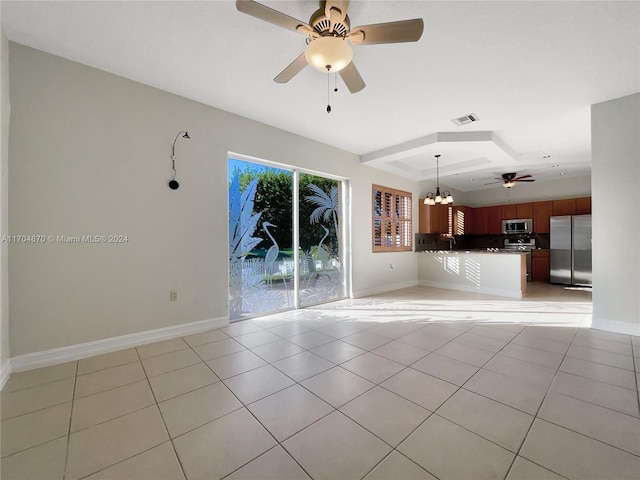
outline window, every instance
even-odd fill
[[[372,248],[373,252],[406,251],[412,251],[412,197],[411,193],[377,185],[372,185]]]

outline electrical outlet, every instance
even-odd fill
[[[173,301],[177,301],[178,297],[178,293],[177,290],[171,290],[170,295],[170,300]]]

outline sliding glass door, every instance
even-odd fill
[[[299,277],[299,303],[303,306],[334,300],[345,297],[344,272],[341,252],[340,215],[341,185],[340,181],[303,173],[299,177],[299,206],[298,210],[299,218],[298,236],[300,248]]]
[[[319,176],[302,173],[286,168],[229,158],[229,313],[231,321],[333,300],[345,297],[345,280],[341,244],[341,205],[343,182]]]

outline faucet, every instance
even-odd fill
[[[454,236],[453,235],[449,237],[449,250],[453,250],[453,244],[456,244],[456,241]]]

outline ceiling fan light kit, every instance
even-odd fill
[[[317,38],[311,41],[306,48],[305,53],[305,59],[310,66],[319,71],[326,72],[338,72],[342,70],[352,61],[353,55],[353,51],[350,45],[343,37],[326,36]]]
[[[295,76],[308,64],[315,69],[326,73],[339,72],[342,79],[351,93],[355,93],[363,89],[366,85],[354,64],[351,44],[360,45],[412,42],[417,42],[423,33],[424,23],[422,18],[366,25],[352,28],[347,12],[350,0],[320,0],[320,8],[313,12],[308,23],[296,19],[252,0],[236,0],[236,7],[238,11],[281,27],[307,36],[307,46],[304,52],[292,62],[273,80],[278,83],[285,83]]]

